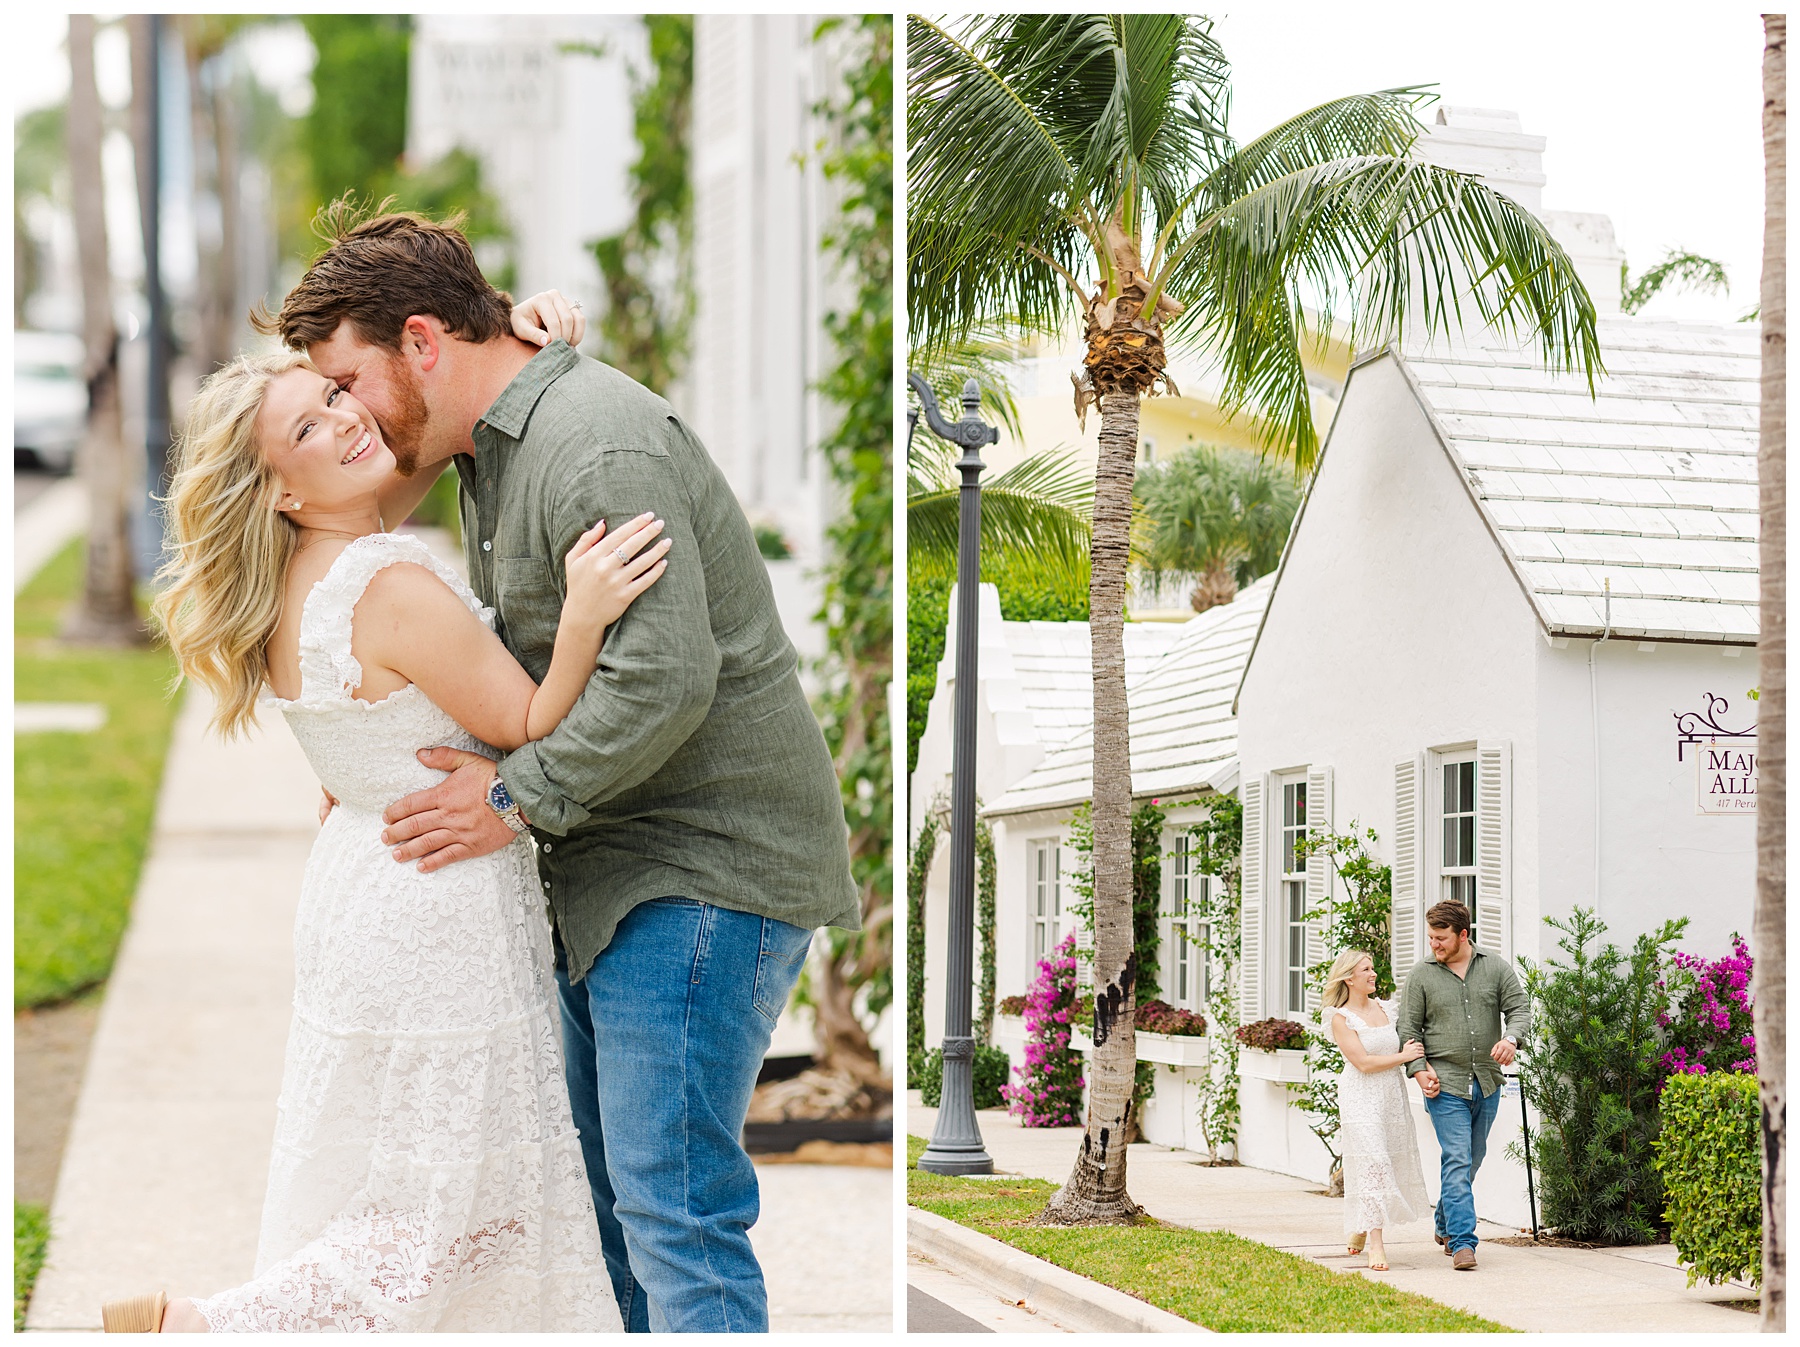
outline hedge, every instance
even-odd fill
[[[972,1069],[974,1107],[978,1109],[996,1108],[1005,1105],[1000,1089],[1010,1078],[1010,1060],[1003,1049],[977,1044]],[[938,1107],[941,1101],[942,1079],[942,1049],[932,1049],[927,1055],[920,1078],[921,1102],[928,1107]]]
[[[1662,1121],[1655,1163],[1664,1180],[1665,1214],[1679,1259],[1688,1269],[1688,1284],[1743,1279],[1761,1285],[1761,1218],[1758,1084],[1753,1073],[1711,1072],[1701,1075],[1674,1075],[1665,1083],[1660,1102]]]

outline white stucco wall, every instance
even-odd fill
[[[1717,957],[1730,951],[1730,932],[1750,933],[1755,885],[1755,815],[1700,815],[1696,808],[1695,747],[1677,761],[1675,714],[1705,709],[1707,692],[1731,703],[1723,720],[1734,729],[1756,720],[1756,704],[1743,694],[1758,680],[1754,653],[1743,648],[1662,643],[1643,651],[1635,641],[1599,643],[1594,659],[1600,718],[1600,910],[1611,940],[1623,947],[1669,918],[1691,919],[1680,948]],[[1573,906],[1594,907],[1594,758],[1588,658],[1592,642],[1572,638],[1558,649],[1539,641],[1537,652],[1542,769],[1537,830],[1543,840],[1538,909],[1519,913],[1518,933],[1536,931],[1536,956],[1554,955],[1559,933],[1536,919],[1546,915],[1566,918]]]

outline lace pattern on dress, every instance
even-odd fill
[[[1346,1061],[1339,1083],[1340,1136],[1345,1195],[1345,1231],[1348,1235],[1410,1223],[1430,1213],[1401,1067],[1370,1073],[1362,1072]],[[1378,1002],[1388,1019],[1386,1024],[1371,1025],[1345,1007],[1333,1007],[1371,1055],[1388,1055],[1400,1051],[1394,1009],[1391,1002]]]

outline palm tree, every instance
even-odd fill
[[[1270,459],[1235,450],[1198,445],[1145,468],[1137,477],[1134,489],[1146,520],[1147,545],[1143,548],[1143,569],[1154,580],[1169,572],[1196,580],[1190,602],[1196,613],[1233,600],[1239,588],[1275,568],[1298,506],[1300,490],[1291,473],[1276,469]]]
[[[1763,1248],[1762,1331],[1785,1332],[1785,300],[1785,15],[1765,15],[1766,44],[1764,62],[1765,237],[1761,285],[1762,359],[1759,461],[1760,495],[1760,568],[1758,878],[1753,933],[1759,985],[1753,1011],[1760,1080]]]
[[[103,126],[94,65],[95,18],[77,13],[69,18],[70,89],[67,116],[68,158],[81,287],[89,405],[86,431],[77,460],[89,497],[86,564],[82,596],[68,623],[67,634],[74,640],[130,645],[146,638],[135,608],[125,449],[122,436],[119,378],[119,343],[113,315],[112,281],[105,226],[101,150]]]
[[[1725,293],[1729,288],[1725,268],[1718,261],[1679,249],[1670,249],[1662,260],[1633,279],[1626,261],[1620,264],[1620,307],[1625,314],[1636,314],[1663,289],[1679,286],[1716,294]]]
[[[1223,372],[1223,406],[1251,414],[1269,444],[1307,473],[1319,448],[1300,350],[1310,326],[1329,331],[1333,301],[1350,302],[1353,338],[1365,346],[1414,322],[1433,332],[1461,324],[1466,300],[1488,324],[1535,339],[1549,367],[1581,369],[1592,383],[1600,368],[1592,305],[1568,258],[1531,213],[1468,176],[1411,160],[1422,88],[1395,89],[1326,102],[1240,147],[1226,131],[1230,69],[1205,17],[1147,14],[977,16],[949,24],[915,16],[909,22],[909,315],[922,346],[951,340],[998,315],[1012,315],[1026,332],[1054,333],[1079,313],[1088,349],[1075,403],[1101,411],[1092,541],[1094,1040],[1086,1134],[1070,1177],[1045,1209],[1046,1222],[1132,1221],[1138,1212],[1127,1191],[1125,1146],[1135,1071],[1129,752],[1122,623],[1140,399],[1167,386],[1165,335],[1210,352]]]

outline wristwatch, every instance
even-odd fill
[[[1510,1043],[1516,1048],[1518,1045],[1518,1040],[1516,1036],[1509,1034],[1504,1036],[1504,1040]]]
[[[524,834],[529,828],[519,805],[511,797],[502,779],[496,774],[488,789],[487,800],[489,805],[510,830],[516,834]]]

